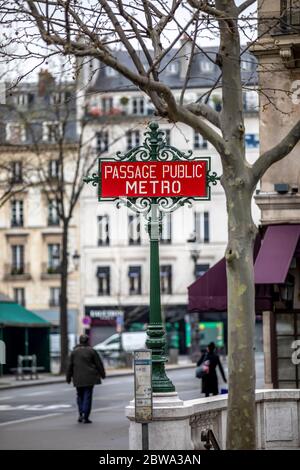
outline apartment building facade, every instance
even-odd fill
[[[76,109],[73,85],[66,83],[58,84],[47,70],[41,70],[38,83],[24,83],[6,92],[6,102],[1,105],[0,128],[1,132],[0,151],[0,198],[9,183],[12,195],[0,208],[0,290],[6,295],[35,312],[52,324],[52,350],[58,353],[59,340],[60,275],[62,244],[62,223],[59,216],[56,192],[61,176],[61,152],[63,151],[64,172],[66,180],[72,181],[74,170],[73,156],[76,152]],[[76,208],[70,224],[69,237],[68,324],[71,347],[78,333],[79,315],[79,272],[76,265],[80,249],[79,230],[79,209]],[[66,183],[66,199],[69,190]]]
[[[97,343],[117,330],[141,328],[148,322],[149,306],[149,240],[145,228],[145,220],[124,207],[117,209],[113,202],[98,202],[96,188],[86,187],[82,195],[81,202],[81,288],[82,308],[87,318],[92,344]],[[175,125],[154,116],[153,107],[148,98],[112,69],[102,66],[93,61],[87,61],[82,66],[78,81],[78,114],[87,120],[86,139],[93,140],[100,157],[113,157],[119,151],[124,153],[133,147],[142,144],[147,125],[152,120],[157,120],[169,144],[184,151],[191,150],[195,156],[211,156],[211,167],[219,176],[222,172],[220,159],[215,149],[197,133],[187,126],[180,124]],[[201,276],[224,255],[227,238],[227,223],[225,197],[222,187],[218,184],[212,187],[211,201],[195,202],[192,208],[182,208],[164,218],[160,249],[160,265],[162,308],[168,331],[176,330],[179,334],[179,347],[181,352],[186,352],[190,346],[191,319],[187,312],[187,288],[195,278]],[[256,91],[255,58],[245,53],[241,71],[248,88],[244,95],[244,107],[246,118],[246,136],[247,158],[252,163],[258,156],[259,139],[258,102]],[[217,67],[214,62],[216,51],[210,48],[205,54],[196,54],[193,62],[194,78],[190,80],[185,97],[187,102],[202,98],[217,78]],[[178,99],[180,95],[186,70],[186,61],[179,57],[168,64],[162,74]],[[208,101],[217,110],[221,110],[221,93],[218,87]],[[129,60],[123,51],[117,51],[123,63]],[[259,222],[259,211],[253,203],[254,219]],[[86,85],[87,89],[83,100],[83,91]]]

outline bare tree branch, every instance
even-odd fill
[[[256,184],[272,164],[281,160],[292,151],[292,150],[300,140],[300,119],[293,127],[289,132],[279,143],[269,150],[263,153],[256,161],[253,165],[253,180]]]
[[[239,15],[249,7],[253,4],[256,3],[257,0],[247,0],[243,2],[238,8],[238,13]]]

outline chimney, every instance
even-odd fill
[[[44,96],[48,94],[52,91],[55,80],[51,73],[46,69],[41,69],[39,73],[38,84],[38,92],[39,96]]]

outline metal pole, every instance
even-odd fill
[[[2,359],[0,356],[0,378],[3,374],[3,365],[1,359]],[[0,341],[3,341],[3,329],[4,328],[0,327]],[[1,349],[1,344],[0,347]]]
[[[165,370],[165,363],[167,360],[165,353],[166,349],[166,335],[164,326],[162,320],[161,310],[160,287],[159,247],[160,219],[157,204],[153,203],[151,207],[151,216],[148,222],[148,228],[150,239],[150,322],[147,331],[148,338],[146,344],[148,348],[152,350],[152,388],[154,393],[163,393],[174,392],[175,388],[173,384],[167,376]]]
[[[25,354],[23,355],[28,356],[29,354],[29,341],[28,328],[25,328]]]
[[[142,423],[142,450],[149,450],[149,438],[148,427],[148,423]]]

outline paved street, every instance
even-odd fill
[[[91,417],[93,424],[87,425],[76,423],[77,415],[74,388],[65,384],[56,384],[7,390],[1,390],[0,395],[0,449],[128,449],[128,422],[126,418],[124,409],[133,395],[133,376],[107,378],[102,385],[95,387],[93,409]],[[194,378],[194,369],[184,369],[168,372],[169,377],[173,380],[180,397],[185,400],[198,398],[200,394],[200,381]],[[263,358],[260,354],[257,358],[257,388],[261,388],[263,384]]]

